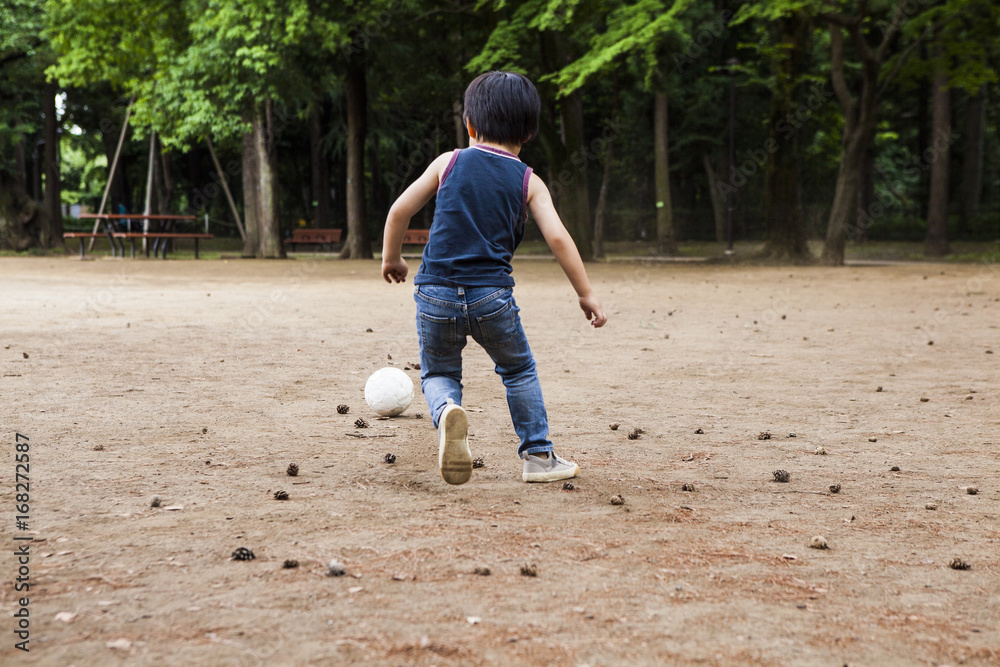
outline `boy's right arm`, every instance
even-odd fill
[[[382,274],[386,282],[404,282],[408,272],[408,266],[401,256],[401,249],[403,237],[411,219],[430,199],[436,193],[440,180],[440,176],[450,160],[453,153],[449,152],[441,155],[432,162],[421,176],[408,187],[393,204],[388,213],[383,235],[382,264]]]
[[[553,254],[570,281],[579,298],[579,305],[594,327],[604,326],[607,318],[599,301],[593,292],[582,260],[573,239],[565,228],[555,209],[548,189],[539,176],[532,174],[529,181],[528,205],[534,219]]]

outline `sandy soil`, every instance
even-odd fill
[[[390,363],[404,369],[417,359],[411,287],[383,284],[375,263],[301,259],[282,262],[30,259],[0,258],[0,429],[5,459],[2,540],[30,536],[30,654],[14,649],[16,560],[0,558],[1,663],[50,665],[565,664],[998,665],[1000,658],[1000,272],[996,265],[803,268],[604,264],[589,270],[612,319],[602,331],[589,328],[557,266],[547,261],[518,261],[516,297],[539,365],[557,451],[582,465],[574,487],[523,484],[501,384],[481,349],[466,352],[466,404],[472,411],[472,447],[485,464],[464,487],[448,487],[436,474],[436,437],[420,395],[399,419],[376,421],[361,392],[369,372]],[[14,433],[30,437],[30,532],[15,530]],[[330,559],[343,561],[347,576],[325,576]],[[253,562],[229,560],[239,546],[255,552]],[[808,547],[815,535],[825,536],[829,550]],[[773,482],[777,468],[791,473],[787,484]],[[972,569],[950,569],[957,556]]]

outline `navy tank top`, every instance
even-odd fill
[[[532,170],[511,153],[490,147],[478,146],[455,151],[441,178],[436,198],[435,212],[419,270],[414,277],[414,284],[433,284],[449,286],[513,286],[511,258],[523,238],[527,213],[528,183]]]

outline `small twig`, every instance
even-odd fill
[[[811,494],[828,496],[832,494],[826,492],[822,492],[799,490],[784,490],[780,491],[775,491],[771,493],[796,493]]]
[[[607,552],[603,553],[591,555],[579,560],[579,562],[584,562],[599,558],[607,557]]]
[[[396,437],[396,434],[378,434],[370,435],[354,433],[350,432],[346,432],[345,434],[352,437],[361,438],[387,438]]]

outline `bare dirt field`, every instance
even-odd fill
[[[589,327],[556,264],[545,260],[515,262],[516,294],[538,363],[557,451],[582,466],[574,485],[524,485],[501,383],[480,348],[466,351],[466,395],[473,451],[485,464],[464,487],[447,486],[436,471],[436,437],[420,395],[402,417],[378,421],[363,400],[364,381],[379,366],[406,368],[418,360],[411,286],[384,285],[376,263],[299,259],[280,262],[0,258],[0,436],[7,468],[2,475],[0,663],[58,665],[549,664],[560,665],[1000,665],[1000,273],[997,265],[854,266],[840,269],[597,263],[588,270],[611,319],[601,331]],[[30,653],[15,649],[18,565],[12,551],[26,543],[30,551]],[[30,509],[27,531],[16,529],[15,449],[18,432],[30,442]],[[326,576],[330,559],[342,561],[346,575]],[[252,549],[256,560],[230,560],[238,547]],[[819,534],[830,548],[809,548]],[[951,569],[957,557],[971,569]]]

